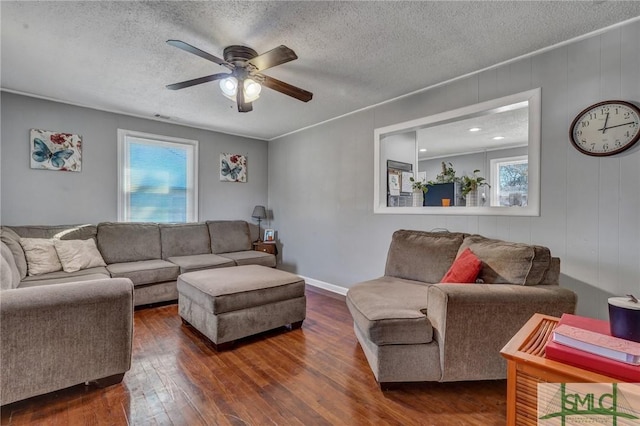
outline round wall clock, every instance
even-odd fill
[[[614,100],[597,103],[588,107],[578,114],[571,124],[570,131],[570,138],[572,143],[578,151],[591,156],[607,156],[616,154],[632,147],[640,138],[640,108],[629,102]]]

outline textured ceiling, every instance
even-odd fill
[[[513,147],[526,146],[528,142],[528,116],[529,110],[526,106],[498,113],[488,114],[437,125],[417,130],[416,137],[419,149],[426,149],[426,152],[419,152],[419,160],[455,155],[488,151]],[[471,127],[479,130],[470,132]],[[493,139],[500,136],[504,139]]]
[[[100,109],[148,117],[158,114],[171,117],[171,122],[264,139],[269,139],[508,60],[640,15],[640,1],[529,2],[525,1],[487,2],[156,2],[0,2],[1,25],[1,88]],[[180,39],[221,58],[224,46],[243,43],[261,53],[283,44],[294,50],[300,59],[268,70],[264,73],[315,93],[313,100],[306,104],[265,88],[252,113],[238,114],[233,103],[222,96],[216,82],[177,91],[165,90],[165,85],[216,73],[227,69],[165,44],[167,39]]]

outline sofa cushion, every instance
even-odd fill
[[[482,263],[469,248],[466,248],[455,260],[441,281],[441,283],[475,283],[476,280],[482,268]]]
[[[66,283],[88,281],[92,281],[98,279],[109,279],[110,277],[108,273],[106,273],[106,268],[104,274],[96,273],[88,274],[77,276],[70,276],[54,278],[44,279],[33,279],[28,281],[24,281],[20,283],[19,288],[23,288],[40,286]],[[31,277],[34,278],[39,278],[44,276]]]
[[[20,242],[23,248],[27,261],[28,275],[33,276],[62,270],[62,266],[59,259],[52,239],[36,238],[21,238]]]
[[[111,223],[107,222],[99,224],[97,233],[98,247],[104,260],[108,264],[131,262],[155,259],[161,259],[161,251],[160,232],[158,224],[152,223]]]
[[[72,239],[80,239],[85,240],[91,238],[96,238],[97,227],[95,225],[85,224],[79,225],[41,225],[13,226],[11,227],[17,234],[24,238],[34,238],[57,239],[67,240]]]
[[[536,285],[541,283],[550,266],[551,258],[549,249],[545,247],[485,238],[479,235],[466,236],[459,250],[460,254],[468,247],[483,263],[479,277],[483,282],[488,284],[495,283],[529,285]]]
[[[232,252],[247,251],[252,249],[249,225],[244,221],[207,221],[210,235],[212,253],[216,254]]]
[[[110,272],[112,278],[129,278],[135,286],[158,283],[176,280],[179,274],[179,267],[171,262],[159,259],[148,260],[132,262],[109,264],[106,269]]]
[[[176,256],[166,259],[180,267],[180,274],[199,270],[235,266],[235,262],[228,258],[213,254],[197,254],[199,255],[183,256]]]
[[[465,234],[459,233],[414,231],[410,230],[399,230],[394,232],[388,254],[384,275],[429,283],[439,283],[452,264],[457,254]]]
[[[171,257],[197,255],[211,253],[210,237],[207,225],[204,223],[190,223],[186,224],[159,224],[160,230],[162,254],[162,258],[166,260]]]
[[[14,257],[10,249],[4,242],[0,242],[0,290],[4,290],[17,288],[21,279]]]
[[[245,265],[260,265],[270,267],[276,267],[276,257],[272,254],[257,251],[249,250],[247,251],[243,251],[227,253],[221,253],[220,256],[233,260],[237,266]]]
[[[76,278],[85,276],[86,275],[101,274],[110,277],[109,271],[104,267],[96,267],[92,268],[84,269],[78,271],[70,272],[58,271],[36,276],[27,276],[23,281],[23,282],[39,281],[51,279],[63,279],[71,277],[71,278],[76,277]]]
[[[433,329],[425,314],[427,303],[428,286],[423,283],[386,276],[357,284],[348,290],[346,301],[355,323],[360,331],[370,340],[377,345],[408,344],[421,344],[431,342],[433,337]]]
[[[107,266],[96,246],[95,240],[91,238],[84,240],[54,240],[54,245],[64,271],[67,272],[73,272],[94,267]]]
[[[560,265],[560,259],[557,257],[551,257],[550,264],[549,268],[546,271],[540,284],[543,285],[559,285]]]
[[[24,251],[20,243],[20,236],[11,229],[3,225],[0,229],[0,238],[3,243],[5,243],[10,250],[14,258],[15,263],[18,270],[20,279],[26,278],[28,270]]]

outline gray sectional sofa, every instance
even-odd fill
[[[574,312],[577,299],[575,293],[559,286],[560,259],[552,257],[547,247],[508,242],[468,234],[402,230],[394,232],[388,254],[384,277],[352,285],[347,294],[347,304],[354,320],[354,331],[377,381],[384,387],[393,382],[486,380],[506,378],[506,364],[499,351],[535,312],[555,316]],[[481,262],[479,278],[483,283],[461,284],[440,282],[459,255],[469,248]]]
[[[176,282],[179,274],[197,270],[251,264],[276,267],[275,255],[252,250],[252,242],[249,224],[244,221],[209,221],[205,223],[175,224],[137,223],[115,223],[107,222],[96,225],[60,226],[2,226],[2,240],[11,250],[20,275],[19,288],[106,278],[128,278],[134,283],[135,306],[175,300],[178,296]],[[28,277],[25,255],[20,244],[20,238],[58,238],[64,240],[84,240],[93,238],[106,265],[72,272],[57,271]]]
[[[249,225],[243,221],[210,221],[205,223],[170,225],[150,223],[101,223],[97,225],[65,226],[5,226],[1,227],[0,258],[0,363],[2,378],[0,382],[0,406],[9,403],[86,382],[108,385],[120,382],[131,363],[134,306],[178,299],[176,280],[181,273],[206,269],[252,264],[275,267],[275,256],[263,252],[253,251]],[[30,276],[21,238],[94,241],[106,266],[89,267],[72,272],[56,271]]]
[[[0,292],[0,364],[2,375],[0,382],[0,405],[6,404],[87,382],[93,382],[100,386],[106,386],[120,382],[131,364],[133,325],[133,286],[130,280],[121,278],[104,278],[47,286],[36,286]],[[12,267],[5,262],[3,254],[2,272]]]

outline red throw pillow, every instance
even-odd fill
[[[474,253],[468,248],[466,248],[461,255],[457,257],[444,277],[442,278],[441,283],[475,283],[477,277],[482,267],[482,263]]]

